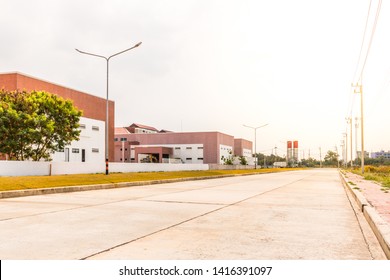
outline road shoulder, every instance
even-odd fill
[[[358,206],[359,210],[364,216],[379,242],[387,258],[390,259],[390,221],[389,223],[390,215],[386,212],[390,211],[385,207],[390,200],[390,195],[381,191],[379,185],[371,181],[365,180],[360,176],[349,172],[345,173],[340,171],[340,176],[343,184],[349,194],[351,195]]]

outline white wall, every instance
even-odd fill
[[[66,149],[69,149],[69,162],[82,162],[82,150],[85,149],[85,162],[95,163],[96,162],[105,162],[105,122],[93,119],[81,117],[80,120],[80,125],[85,125],[85,128],[80,127],[81,132],[79,141],[73,141],[70,146],[66,146],[63,152],[55,152],[52,158],[52,162],[65,162],[65,157]],[[93,152],[92,149],[98,149],[98,152]],[[97,126],[98,130],[91,129]],[[76,152],[78,149],[78,153]]]
[[[220,145],[220,154],[219,163],[222,164],[224,163],[221,159],[223,155],[226,159],[227,158],[231,156],[232,156],[234,155],[229,153],[233,151],[233,147],[231,146],[224,145]]]
[[[252,150],[248,149],[243,149],[243,156],[248,157],[252,157],[253,155],[252,154]]]
[[[52,162],[51,165],[51,175],[75,174],[85,174],[104,173],[105,171],[105,164],[104,160],[99,162],[92,163],[72,162]]]
[[[203,164],[203,160],[204,156],[203,151],[203,144],[163,144],[161,145],[138,145],[135,147],[166,147],[171,148],[173,149],[173,153],[172,158],[176,158],[181,159],[183,163],[190,164]],[[131,158],[135,158],[135,154],[134,145],[131,150]],[[139,162],[142,157],[139,156]]]
[[[0,161],[0,176],[31,176],[29,175],[41,176],[48,175],[50,172],[50,164],[47,162],[41,162],[21,161]]]
[[[175,164],[153,163],[110,163],[110,172],[119,172],[123,173],[132,172],[147,172],[170,171],[182,171],[203,170],[209,170],[209,164]]]
[[[0,176],[43,176],[50,175],[73,174],[84,174],[105,173],[105,163],[102,161],[98,163],[60,162],[41,162],[19,161],[0,161]],[[109,163],[109,172],[146,172],[169,171],[209,170],[209,164],[181,164],[147,163]]]

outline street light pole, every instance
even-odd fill
[[[108,131],[109,127],[108,123],[109,119],[109,62],[111,58],[123,53],[140,46],[142,42],[138,43],[132,47],[119,52],[107,57],[101,55],[85,52],[78,49],[75,50],[79,52],[80,53],[97,57],[102,58],[106,60],[106,115],[105,136],[105,159],[106,169],[105,174],[108,175],[109,173],[109,168],[108,164],[109,158],[109,149],[108,145],[109,139],[109,135]]]
[[[254,129],[254,142],[255,140],[254,147],[255,163],[255,169],[257,169],[257,163],[256,148],[256,133],[257,129],[267,126],[269,124],[261,125],[263,126],[254,127],[248,126],[244,124],[243,125],[244,127],[248,127],[249,128]]]

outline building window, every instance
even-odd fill
[[[186,158],[186,160],[192,160],[192,158]]]
[[[122,142],[127,141],[127,138],[121,138],[121,140]]]
[[[196,149],[203,150],[203,147],[199,147]]]
[[[192,149],[192,147],[186,147],[187,150]]]
[[[97,126],[92,126],[92,130],[97,131],[99,131],[99,127]]]
[[[97,148],[92,148],[92,152],[95,153],[99,153],[99,149]]]
[[[132,161],[136,160],[134,159],[136,158],[131,158]]]
[[[114,138],[114,141],[117,142],[118,140],[118,138]]]
[[[56,152],[64,152],[64,149],[60,149]]]
[[[81,129],[85,129],[86,127],[86,125],[84,124],[80,124],[79,127]]]
[[[72,153],[79,153],[79,149],[77,148],[72,148]]]
[[[200,158],[196,158],[199,160],[203,160],[203,157],[198,157]]]
[[[180,150],[182,148],[178,147],[175,147],[175,150]]]

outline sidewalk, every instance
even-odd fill
[[[390,259],[390,193],[383,192],[381,185],[373,181],[365,180],[362,176],[354,174],[355,173],[346,172],[346,174],[340,173],[344,184],[349,191],[351,192],[367,220],[378,239],[388,259]]]

